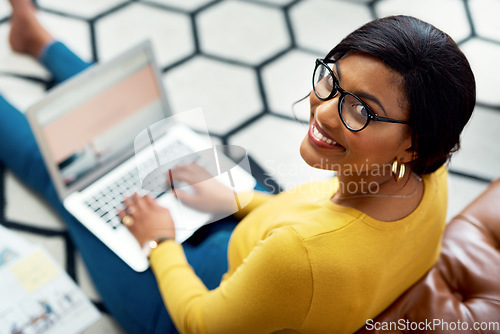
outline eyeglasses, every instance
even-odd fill
[[[333,73],[332,68],[327,64],[334,64],[335,60],[316,59],[315,69],[314,69],[312,82],[314,92],[319,99],[325,101],[334,97],[340,92],[339,105],[339,115],[344,125],[350,130],[356,132],[363,130],[368,125],[371,120],[391,123],[408,124],[408,122],[378,116],[357,96],[342,89],[339,85],[339,81]]]

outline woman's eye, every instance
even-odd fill
[[[367,117],[368,115],[368,113],[366,107],[359,103],[357,104],[352,105],[352,107],[356,113],[364,117]]]

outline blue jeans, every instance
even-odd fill
[[[37,192],[51,204],[63,220],[72,239],[84,261],[104,304],[111,314],[128,333],[173,333],[177,332],[169,316],[159,293],[154,275],[150,269],[141,273],[132,270],[79,222],[63,207],[47,172],[41,154],[25,116],[0,96],[0,161],[17,176]],[[230,217],[204,227],[200,238],[188,239],[183,245],[186,256],[193,269],[209,289],[214,289],[219,285],[221,277],[227,270],[227,247],[230,236],[237,222],[234,218]],[[46,48],[40,58],[41,63],[50,71],[57,82],[61,82],[92,65],[83,61],[60,42],[55,42]]]

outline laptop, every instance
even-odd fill
[[[232,188],[234,192],[253,189],[256,180],[251,176],[246,152],[240,148],[240,157],[237,161],[229,160],[223,153],[224,149],[220,146],[213,146],[210,140],[183,124],[182,119],[194,119],[190,115],[179,118],[171,113],[150,42],[146,41],[108,62],[95,65],[54,88],[39,102],[28,109],[27,116],[55,187],[66,209],[132,268],[136,271],[145,271],[149,266],[147,258],[137,241],[116,215],[125,197],[137,192],[143,194],[148,193],[157,198],[158,203],[169,209],[176,225],[176,241],[182,242],[191,236],[198,228],[214,219],[211,215],[184,206],[177,200],[168,186],[168,171],[175,165],[195,162],[205,167],[214,177]],[[237,203],[240,208],[245,203]],[[202,113],[195,110],[194,115]]]

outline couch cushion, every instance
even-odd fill
[[[500,180],[496,180],[482,194],[448,224],[444,235],[441,255],[436,265],[418,282],[375,319],[369,321],[358,333],[413,333],[417,332],[450,333],[500,333],[500,200]]]

